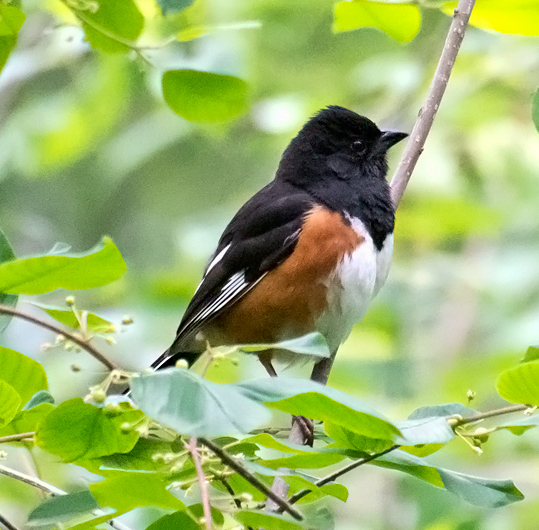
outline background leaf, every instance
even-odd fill
[[[156,0],[164,16],[181,12],[182,11],[194,3],[195,0]]]
[[[368,0],[357,0],[349,1],[345,0],[335,3],[333,31],[337,33],[367,27],[379,29],[400,42],[409,42],[416,36],[419,31],[421,23],[421,15],[417,6],[404,3],[392,3],[376,2]]]
[[[10,423],[16,415],[21,405],[21,398],[15,389],[5,381],[0,380],[0,428]]]
[[[51,255],[38,257],[17,259],[0,265],[0,292],[23,294],[40,294],[62,288],[73,290],[86,289],[104,285],[121,277],[126,272],[126,265],[119,251],[110,238],[105,237],[101,243],[86,253],[74,256],[55,256]]]
[[[88,490],[84,490],[78,492],[52,497],[44,501],[31,512],[28,518],[27,526],[38,526],[62,523],[67,522],[75,518],[89,513],[99,508],[97,501]]]
[[[151,524],[146,530],[169,530],[175,528],[186,530],[201,530],[202,527],[191,517],[184,511],[178,511],[171,514],[166,515]]]
[[[534,93],[532,103],[532,120],[538,132],[539,132],[539,90],[538,90]]]
[[[316,357],[326,358],[330,356],[331,352],[323,335],[317,332],[313,332],[305,335],[298,338],[271,344],[258,344],[240,345],[236,347],[245,353],[258,352],[270,349],[282,349],[304,355],[308,355]]]
[[[513,403],[518,403],[536,406],[539,406],[539,360],[522,363],[517,367],[507,370],[500,374],[496,383],[496,388],[500,396],[506,400]]]
[[[85,318],[87,331],[95,333],[112,333],[116,331],[115,326],[110,322],[95,314],[80,310],[58,308],[33,303],[55,320],[73,329],[80,329],[80,321]],[[75,315],[75,310],[78,316]]]
[[[247,109],[248,85],[241,79],[227,75],[185,69],[183,70],[170,70],[163,73],[162,83],[164,99],[171,109],[186,120],[198,122],[215,122],[231,120],[244,113]]]
[[[3,232],[0,229],[0,264],[6,262],[16,259],[12,248]],[[18,299],[17,295],[0,293],[0,304],[12,307],[16,305]],[[12,319],[12,317],[8,315],[0,315],[0,335]],[[0,36],[0,47],[1,47],[2,38]],[[0,58],[2,53],[0,48]],[[0,10],[2,5],[0,4]]]

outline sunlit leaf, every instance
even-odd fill
[[[90,491],[84,490],[78,492],[52,497],[45,500],[32,511],[28,517],[27,526],[55,525],[59,523],[67,522],[77,517],[88,514],[100,507]]]
[[[80,310],[66,309],[43,305],[41,304],[34,304],[45,312],[55,320],[73,329],[80,329],[80,322],[85,322],[86,330],[95,333],[112,333],[116,331],[115,326],[110,322],[95,314]]]
[[[340,484],[327,484],[320,487],[316,486],[314,483],[299,475],[286,475],[282,479],[291,486],[289,493],[290,495],[300,490],[305,489],[311,490],[310,494],[299,501],[300,503],[305,502],[312,502],[326,496],[332,496],[344,502],[348,499],[348,492],[347,488]]]
[[[0,428],[10,423],[16,415],[21,405],[21,399],[18,393],[11,385],[0,379]]]
[[[74,398],[62,403],[46,417],[44,421],[39,425],[36,436],[36,442],[42,448],[61,457],[65,461],[70,462],[80,459],[94,458],[120,452],[126,453],[133,449],[139,437],[138,431],[131,429],[124,429],[123,424],[134,424],[144,416],[140,410],[134,410],[126,403],[120,404],[115,409],[99,408],[85,402],[80,398]]]
[[[168,15],[178,13],[182,11],[194,3],[195,0],[157,0],[158,5],[161,9],[163,15]]]
[[[253,352],[258,352],[270,349],[281,349],[300,354],[324,358],[330,357],[331,353],[324,337],[319,332],[314,332],[305,335],[298,338],[271,344],[260,344],[240,345],[236,348],[248,353]]]
[[[536,406],[539,406],[539,360],[522,363],[516,367],[501,373],[498,378],[496,384],[497,391],[502,398],[510,402]]]
[[[400,42],[409,42],[418,34],[421,24],[421,15],[417,6],[405,3],[389,3],[366,0],[345,0],[335,3],[333,31],[337,33],[366,27],[377,28]]]
[[[0,292],[22,294],[40,294],[62,288],[73,290],[87,289],[104,285],[121,277],[126,272],[126,265],[119,251],[110,238],[105,237],[101,243],[86,253],[70,256],[45,256],[17,259],[0,265]]]
[[[148,530],[169,530],[173,529],[190,530],[202,530],[203,527],[200,525],[184,511],[180,511],[166,515],[157,520],[145,529]]]
[[[164,99],[171,109],[186,120],[198,122],[215,122],[231,120],[247,111],[248,87],[244,80],[232,76],[185,69],[183,70],[170,70],[163,73],[162,83]]]
[[[293,520],[288,516],[280,515],[272,515],[259,511],[254,511],[242,510],[234,513],[234,518],[246,527],[263,528],[267,530],[304,530],[304,527],[300,523]]]
[[[119,473],[102,481],[90,485],[90,491],[101,507],[113,507],[116,511],[116,515],[127,512],[138,507],[153,506],[178,510],[184,508],[183,502],[175,497],[166,489],[167,483],[163,477],[155,474],[142,472],[138,473],[120,472]]]
[[[539,360],[539,347],[533,346],[528,347],[528,348],[524,358],[521,362],[527,362]]]
[[[42,366],[36,361],[14,350],[0,346],[0,379],[10,384],[16,391],[20,397],[22,406],[37,392],[48,388],[46,375]]]
[[[539,90],[537,90],[534,94],[532,104],[532,119],[535,126],[538,132],[539,132]]]
[[[18,7],[11,5],[7,5],[4,3],[0,3],[0,72],[1,72],[17,43],[17,39],[18,33],[25,20],[25,15]]]
[[[96,0],[99,9],[93,9],[88,2],[89,9],[77,9],[73,10],[82,23],[88,41],[93,47],[102,51],[112,53],[129,51],[142,31],[144,23],[144,18],[133,0]]]
[[[523,499],[523,495],[510,480],[504,480],[486,479],[455,472],[432,465],[426,459],[417,457],[400,450],[397,450],[374,460],[370,463],[377,466],[398,470],[414,476],[435,486],[446,489],[470,503],[480,506],[492,508],[506,505]]]
[[[20,411],[10,423],[4,427],[0,429],[0,436],[8,436],[16,434],[36,431],[38,425],[55,407],[49,403],[42,403],[42,404],[32,408],[32,409]],[[20,442],[12,442],[16,444]]]
[[[0,229],[0,264],[15,259],[15,255],[9,242],[2,231]],[[10,307],[14,307],[17,303],[18,297],[17,295],[0,293],[0,304]],[[5,329],[11,320],[12,317],[8,315],[0,315],[0,334]],[[1,36],[0,38],[0,44],[1,42]]]
[[[503,0],[477,0],[470,17],[470,24],[482,29],[496,31],[502,33],[533,36],[539,35],[539,3],[535,0],[512,0],[508,3]],[[446,14],[452,15],[459,2],[444,2],[442,9]]]
[[[271,416],[268,410],[259,403],[247,397],[233,385],[221,385],[206,380],[191,371],[174,368],[132,378],[131,389],[133,398],[139,408],[152,418],[182,434],[193,436],[215,436],[249,431],[266,423]]]
[[[387,449],[393,445],[393,440],[384,438],[378,438],[371,436],[363,436],[351,431],[340,425],[327,421],[324,424],[325,432],[336,441],[331,447],[349,448],[355,451],[367,453],[379,453]]]
[[[197,520],[200,520],[204,515],[203,506],[200,502],[187,507],[187,511]],[[211,506],[210,508],[213,522],[218,526],[222,526],[224,523],[224,518],[223,513]]]

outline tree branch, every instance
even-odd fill
[[[303,518],[302,514],[289,504],[287,500],[278,496],[267,486],[251,473],[242,466],[239,462],[220,447],[207,438],[199,437],[198,439],[201,444],[205,446],[218,456],[226,465],[236,472],[258,490],[265,494],[268,498],[275,502],[280,509],[287,512],[296,519],[301,521]]]
[[[98,350],[87,341],[77,336],[76,334],[66,331],[55,325],[11,307],[0,305],[0,314],[5,314],[22,319],[63,336],[74,343],[82,349],[86,351],[110,370],[110,371],[120,369],[117,365],[106,357]]]
[[[34,432],[30,432],[22,433],[0,437],[0,444],[3,443],[7,443],[15,441],[31,441],[30,439],[34,437],[35,435],[35,430]]]
[[[532,407],[528,405],[514,405],[478,414],[474,416],[469,417],[457,420],[452,426],[453,430],[454,429],[459,426],[477,422],[489,418],[512,413],[524,411],[531,409]]]
[[[391,197],[396,208],[399,204],[425,143],[449,80],[450,75],[462,42],[475,0],[459,0],[439,61],[424,104],[420,112],[391,183]]]
[[[203,470],[197,448],[197,438],[192,437],[189,442],[185,446],[191,454],[195,467],[201,492],[201,498],[205,520],[205,526],[208,530],[212,530],[213,526],[212,522],[211,509],[209,499],[206,477]]]
[[[0,514],[0,525],[4,527],[8,530],[18,530],[17,527],[16,527],[12,524],[4,517]]]

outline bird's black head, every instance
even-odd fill
[[[295,138],[291,142],[284,153],[276,178],[287,180],[296,184],[309,186],[309,181],[330,178],[336,178],[340,180],[356,180],[362,177],[376,177],[385,178],[387,171],[386,153],[389,148],[407,136],[407,134],[398,132],[383,132],[369,119],[343,107],[329,106],[319,112],[307,122]]]

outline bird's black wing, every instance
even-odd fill
[[[170,349],[154,363],[153,367],[162,367],[164,363],[169,364],[166,360],[185,353],[188,344],[202,327],[243,296],[259,282],[266,274],[289,256],[296,245],[305,215],[312,208],[313,200],[309,194],[287,183],[273,181],[250,199],[238,212],[226,228],[221,237],[215,252],[208,262],[203,278],[187,308],[178,329],[176,338]],[[198,355],[191,355],[189,359],[194,359]]]

